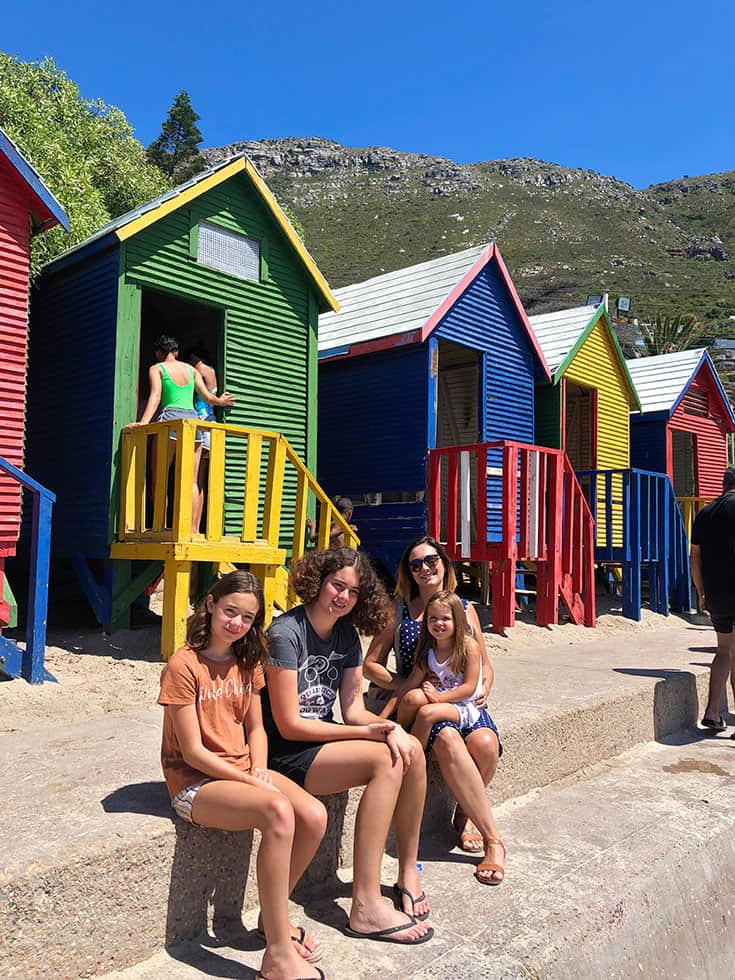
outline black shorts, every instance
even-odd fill
[[[732,634],[735,623],[735,613],[721,613],[718,611],[708,609],[713,628],[717,634]]]
[[[327,743],[323,742],[297,741],[288,740],[281,737],[278,731],[268,726],[268,767],[292,780],[303,788],[308,771],[318,753]],[[338,724],[332,720],[331,723]]]

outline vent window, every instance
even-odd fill
[[[203,264],[245,280],[260,281],[260,246],[259,242],[213,224],[201,221],[198,228],[197,261]]]

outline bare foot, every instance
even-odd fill
[[[416,917],[430,914],[430,907],[423,890],[419,873],[415,865],[403,872],[399,867],[398,882],[399,887],[405,889],[413,896],[414,902],[412,903],[410,897],[405,894],[401,895],[401,902],[403,910],[406,914]]]
[[[432,927],[427,921],[417,922],[381,899],[367,905],[353,900],[349,921],[349,926],[353,931],[361,933],[370,933],[394,928],[405,923],[405,930],[400,930],[390,936],[394,941],[410,943],[426,935]]]
[[[287,948],[282,948],[274,944],[267,945],[261,965],[260,974],[263,980],[293,980],[293,978],[316,980],[324,975],[318,968],[305,962],[297,951],[294,942],[289,942]]]
[[[483,840],[481,835],[471,820],[464,814],[458,805],[453,820],[453,826],[460,839],[460,846],[462,850],[471,853],[479,853],[483,851]]]
[[[323,957],[323,949],[320,941],[302,927],[289,923],[292,938],[295,948],[303,959],[312,964],[317,962]],[[264,935],[262,920],[259,915],[257,926],[257,931],[262,935]]]

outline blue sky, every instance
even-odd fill
[[[0,48],[27,61],[51,56],[79,86],[83,94],[121,107],[144,144],[154,139],[178,90],[186,88],[199,115],[205,147],[264,137],[323,136],[351,146],[387,145],[401,150],[439,155],[461,162],[522,156],[597,170],[640,186],[673,178],[735,169],[735,5],[729,0],[685,4],[682,0],[622,0],[604,6],[579,0],[445,3],[351,2],[204,3],[128,0],[127,6],[78,0],[68,4],[38,0],[5,0]]]

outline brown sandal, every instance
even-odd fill
[[[481,884],[495,886],[499,885],[503,882],[505,870],[503,866],[497,864],[484,859],[475,868],[474,876]],[[503,841],[497,838],[488,838],[484,840],[484,845],[486,854],[489,846],[494,844],[502,847],[504,857],[505,859],[506,849]],[[501,874],[502,878],[497,879],[480,876],[482,871]]]
[[[457,825],[457,810],[454,815],[452,822],[453,827],[459,838],[460,848],[467,853],[478,854],[481,848],[466,846],[469,844],[475,844],[484,842],[482,836],[479,832],[460,831]],[[464,821],[465,828],[470,822],[469,818],[465,814]]]

